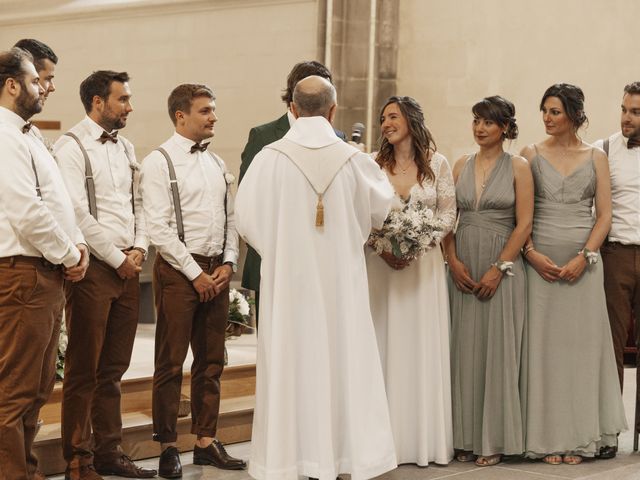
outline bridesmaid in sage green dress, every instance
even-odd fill
[[[527,372],[526,457],[541,458],[548,464],[579,464],[583,457],[595,457],[601,449],[616,445],[616,435],[627,427],[620,391],[603,286],[603,269],[598,251],[609,230],[611,221],[611,202],[608,163],[604,153],[581,140],[576,132],[587,121],[584,111],[584,95],[578,87],[566,84],[557,84],[546,90],[540,105],[548,139],[523,149],[522,154],[530,161],[535,183],[535,210],[532,236],[523,249],[527,262],[528,290]],[[591,212],[595,201],[595,219]]]
[[[500,462],[503,454],[520,455],[524,450],[522,407],[519,385],[522,347],[526,315],[526,278],[520,250],[530,233],[533,213],[533,183],[530,169],[525,159],[503,152],[503,140],[516,138],[515,107],[508,100],[495,96],[486,98],[473,107],[473,135],[480,148],[476,154],[460,158],[454,166],[459,222],[456,233],[446,238],[445,247],[453,285],[450,290],[452,330],[451,353],[454,447],[459,461],[476,461],[477,466],[491,466]]]

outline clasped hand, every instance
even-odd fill
[[[465,293],[473,294],[480,299],[490,299],[494,294],[504,274],[494,266],[490,267],[484,274],[479,282],[475,282],[472,278],[466,266],[459,259],[450,259],[448,263],[449,265],[449,270],[455,285],[461,291]]]
[[[88,247],[84,244],[77,244],[76,246],[80,252],[81,257],[79,261],[76,265],[72,267],[64,267],[64,279],[75,283],[83,279],[86,273],[87,269],[89,265],[89,251]]]
[[[390,267],[396,270],[401,270],[407,267],[411,262],[410,260],[396,257],[393,253],[384,251],[379,255]]]
[[[530,264],[542,278],[549,282],[554,282],[560,279],[570,282],[576,281],[582,274],[586,266],[586,259],[581,255],[577,255],[568,262],[562,267],[557,266],[550,258],[536,251],[531,251],[526,258]]]
[[[233,271],[229,265],[223,265],[216,268],[211,275],[203,272],[192,281],[193,286],[199,295],[200,302],[208,302],[214,298],[229,285]]]

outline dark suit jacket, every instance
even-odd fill
[[[257,153],[261,151],[263,147],[280,139],[287,133],[290,128],[288,117],[286,113],[276,120],[253,128],[250,131],[247,143],[241,155],[241,162],[239,180],[239,184],[243,177]],[[242,280],[242,287],[256,291],[260,290],[260,265],[261,261],[260,257],[254,249],[248,245],[248,250],[244,265]],[[338,137],[345,140],[345,136],[343,132],[335,130]]]

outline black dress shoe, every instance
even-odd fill
[[[159,469],[158,473],[161,477],[170,479],[182,477],[182,466],[180,461],[179,450],[175,447],[169,447],[162,452],[159,462]]]
[[[604,446],[600,448],[599,453],[596,458],[603,459],[611,459],[616,457],[617,451],[617,446]]]
[[[215,438],[212,443],[206,448],[201,448],[196,445],[194,448],[193,459],[193,463],[197,465],[212,465],[220,469],[235,470],[241,470],[245,468],[246,464],[243,460],[234,458],[229,455],[222,444]]]
[[[152,469],[147,469],[136,466],[130,457],[122,454],[120,457],[108,462],[102,461],[94,457],[94,465],[98,474],[103,476],[114,475],[127,478],[152,478],[157,475],[157,471]]]

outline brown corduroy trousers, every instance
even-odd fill
[[[192,422],[191,433],[200,436],[214,437],[216,432],[220,401],[220,378],[224,365],[224,346],[229,304],[229,289],[225,289],[209,302],[201,303],[198,295],[191,282],[181,273],[169,265],[159,254],[154,265],[153,283],[157,313],[155,348],[155,368],[153,386],[153,410],[154,440],[165,443],[175,442],[177,438],[177,420],[181,389],[183,365],[190,344],[194,358],[191,370],[191,410]],[[210,274],[221,264],[221,256],[210,259],[193,256],[204,271]]]
[[[55,381],[55,367],[62,311],[64,304],[64,283],[62,269],[49,267],[37,257],[11,257],[0,259],[0,480],[31,480],[37,468],[37,460],[32,451],[39,411],[48,399]]]

